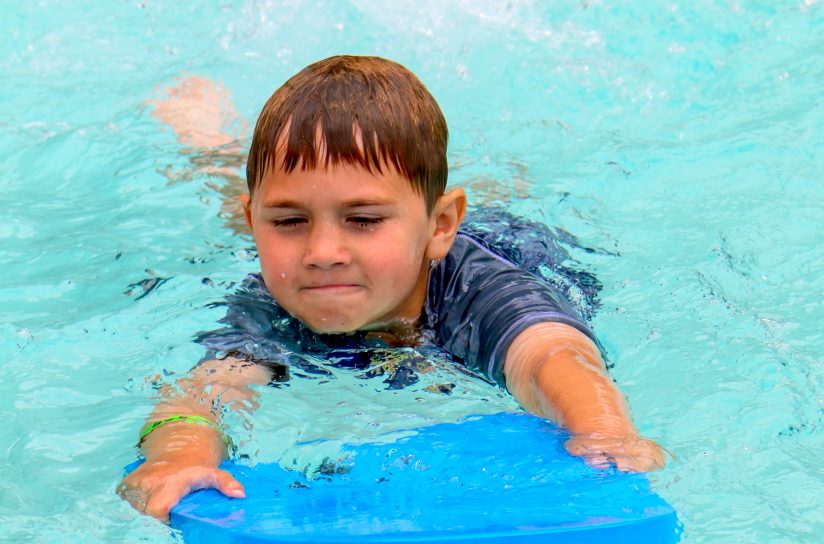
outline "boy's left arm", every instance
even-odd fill
[[[662,448],[653,441],[640,437],[631,420],[623,397],[607,374],[597,346],[585,335],[570,325],[549,322],[532,325],[517,336],[507,351],[504,368],[507,387],[523,407],[534,414],[548,418],[567,428],[573,436],[565,445],[571,454],[583,456],[592,465],[603,466],[612,463],[622,471],[643,472],[663,467],[664,459]]]

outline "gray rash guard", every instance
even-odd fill
[[[462,229],[446,258],[430,269],[427,295],[420,321],[422,336],[415,350],[421,354],[445,352],[458,362],[491,381],[504,385],[503,367],[507,349],[515,338],[529,326],[541,322],[561,322],[572,326],[598,342],[581,315],[591,314],[599,286],[593,276],[564,267],[560,262],[568,256],[554,241],[555,232],[498,211],[484,229]],[[362,333],[327,335],[316,335],[287,313],[270,294],[259,275],[252,274],[245,279],[243,285],[226,299],[227,313],[221,322],[225,327],[200,334],[197,340],[208,349],[207,357],[232,355],[268,365],[275,370],[274,382],[287,380],[290,375],[328,374],[318,360],[340,366],[366,370],[372,364],[376,352],[385,354],[390,348],[381,341]],[[392,389],[415,383],[414,366],[403,365],[387,381]],[[505,244],[506,252],[493,249],[501,232],[515,233],[520,243]],[[583,293],[586,304],[573,305],[567,298],[574,292]],[[538,243],[538,251],[531,246]]]
[[[518,267],[513,263],[489,249],[480,241],[465,233],[460,233],[447,257],[431,271],[425,310],[425,324],[434,334],[435,342],[471,368],[503,386],[503,367],[507,350],[514,339],[529,326],[542,322],[560,322],[573,326],[596,341],[594,334],[564,297],[546,281]]]

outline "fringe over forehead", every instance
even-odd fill
[[[385,167],[393,167],[412,184],[413,188],[424,197],[429,212],[445,190],[448,171],[446,155],[448,132],[446,123],[438,104],[417,77],[400,64],[378,57],[334,56],[310,65],[292,77],[272,95],[263,108],[256,125],[247,163],[247,181],[250,194],[254,193],[267,169],[277,167],[289,173],[299,166],[303,169],[324,168],[341,163],[361,167],[379,175]]]

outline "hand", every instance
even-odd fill
[[[612,464],[619,470],[625,472],[646,472],[664,467],[665,461],[664,450],[655,442],[637,435],[619,436],[611,436],[594,433],[575,435],[564,444],[567,451],[573,455],[580,456],[590,465],[600,468],[605,468]]]
[[[139,511],[165,522],[169,520],[169,512],[184,496],[196,490],[214,488],[227,496],[234,498],[246,498],[243,486],[227,472],[210,466],[193,466],[176,462],[156,461],[144,463],[124,478],[118,487],[117,493]]]

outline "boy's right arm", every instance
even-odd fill
[[[180,391],[176,391],[158,404],[150,417],[149,422],[162,420],[175,416],[198,416],[213,421],[214,426],[184,421],[173,421],[160,426],[146,436],[141,446],[146,461],[124,478],[118,488],[118,494],[138,510],[162,520],[167,520],[170,510],[187,494],[199,489],[214,488],[230,497],[241,498],[245,496],[242,485],[228,473],[216,468],[227,456],[226,447],[217,426],[221,406],[228,405],[234,409],[254,409],[256,395],[249,385],[265,385],[271,378],[271,372],[263,366],[230,357],[204,362],[194,369],[191,376],[179,382]]]

